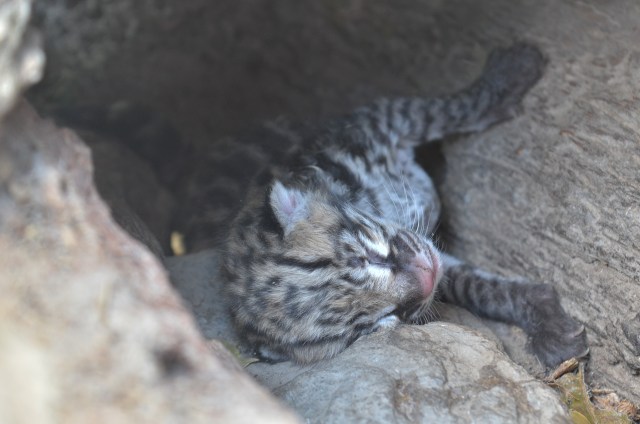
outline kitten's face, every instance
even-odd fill
[[[323,264],[317,271],[296,276],[300,285],[314,287],[319,280],[350,286],[355,290],[380,294],[399,307],[398,312],[420,312],[416,310],[406,311],[410,306],[427,305],[432,299],[442,273],[440,256],[431,241],[412,232],[353,209],[330,205],[320,199],[311,199],[307,205],[308,210],[305,219],[301,219],[285,233],[284,242],[287,257],[297,258],[302,262]],[[413,319],[418,317],[405,315],[404,319]]]
[[[309,362],[335,355],[358,337],[396,320],[393,316],[409,321],[417,321],[423,316],[433,297],[443,271],[440,256],[430,241],[413,233],[360,212],[348,206],[336,205],[317,193],[302,192],[276,183],[270,195],[270,207],[282,232],[256,235],[255,240],[268,240],[255,250],[250,265],[229,270],[236,275],[230,289],[235,296],[234,316],[257,343],[266,345],[273,351],[301,362]],[[248,250],[239,242],[235,247]]]

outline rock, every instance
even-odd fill
[[[480,319],[465,309],[451,305],[445,304],[440,304],[435,306],[437,314],[438,320],[454,323],[476,331],[480,333],[485,337],[497,343],[501,348],[514,362],[522,366],[532,375],[542,379],[546,377],[546,368],[528,348],[528,338],[525,332],[521,328],[496,321],[485,319]]]
[[[19,324],[15,322],[3,321],[0,328],[0,422],[15,424],[51,424],[55,422],[51,412],[57,395],[50,366],[49,359],[34,335],[34,331],[23,322]],[[10,316],[6,299],[0,306],[0,318]]]
[[[219,255],[215,250],[212,249],[182,256],[168,257],[165,264],[169,272],[172,283],[195,316],[195,320],[204,336],[208,339],[216,339],[225,341],[233,345],[241,344],[234,330],[230,315],[228,311],[221,279],[219,275]]]
[[[473,331],[449,323],[432,323],[422,326],[403,325],[391,331],[381,331],[359,340],[335,358],[309,367],[298,367],[288,363],[269,365],[256,363],[248,367],[249,372],[302,415],[308,422],[325,423],[357,422],[380,423],[414,423],[418,422],[457,423],[475,422],[480,423],[565,423],[570,421],[557,393],[543,383],[534,379],[523,369],[515,364],[491,341]]]
[[[40,39],[33,30],[29,29],[29,22],[31,15],[31,0],[6,0],[0,6],[0,81],[2,81],[2,88],[0,92],[0,116],[4,116],[13,105],[24,89],[41,79],[44,65],[44,55],[40,46]]]
[[[275,364],[253,363],[246,369],[309,422],[327,423],[336,422],[439,422],[506,422],[539,423],[569,422],[558,394],[508,359],[497,343],[474,331],[449,323],[437,322],[422,326],[403,325],[394,330],[378,332],[360,339],[335,358],[302,368],[289,362]],[[180,257],[168,258],[166,263],[173,283],[194,313],[201,330],[208,337],[214,337],[235,345],[239,343],[227,313],[222,283],[218,275],[218,256],[214,249]],[[444,315],[462,320],[463,312],[449,312]]]
[[[87,131],[80,131],[79,136],[90,146],[94,171],[94,179],[101,198],[108,204],[117,223],[132,236],[147,246],[157,257],[162,258],[169,253],[170,227],[174,204],[173,196],[160,184],[149,164],[148,164],[123,144]]]
[[[254,383],[242,370],[233,357],[217,342],[205,342],[168,281],[166,273],[158,260],[117,226],[93,186],[89,151],[71,131],[61,130],[42,120],[24,103],[4,119],[0,132],[0,273],[0,393],[9,393],[8,397],[0,396],[0,421],[15,423],[126,423],[297,422],[295,416]]]
[[[513,121],[457,143],[444,143],[443,150],[448,164],[441,186],[447,218],[446,226],[451,229],[447,246],[456,254],[499,273],[526,276],[532,280],[553,284],[559,292],[564,308],[586,326],[590,353],[587,381],[594,386],[611,389],[636,403],[640,403],[640,349],[631,341],[640,335],[638,308],[640,304],[640,245],[638,164],[640,160],[640,102],[636,94],[640,91],[640,34],[635,29],[638,21],[629,15],[629,6],[638,11],[636,2],[614,1],[592,7],[536,3],[534,8],[520,7],[521,16],[535,14],[525,25],[529,37],[541,45],[550,60],[544,77],[525,100],[523,115]]]

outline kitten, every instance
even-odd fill
[[[440,209],[437,195],[429,176],[414,162],[414,147],[452,134],[479,131],[514,116],[526,91],[540,78],[544,65],[543,55],[533,46],[519,44],[492,52],[480,78],[466,90],[448,97],[381,100],[296,139],[290,128],[279,130],[301,149],[285,154],[279,164],[263,171],[254,180],[243,205],[233,223],[225,246],[224,265],[231,302],[230,309],[239,332],[267,358],[309,363],[334,356],[364,334],[402,322],[421,323],[437,292],[444,301],[463,306],[478,315],[518,325],[528,333],[532,350],[545,365],[553,366],[568,358],[588,353],[584,328],[564,312],[553,286],[506,279],[480,270],[437,250],[430,237]]]
[[[364,334],[402,322],[423,323],[435,296],[466,308],[478,315],[518,325],[528,333],[532,350],[545,365],[553,366],[568,358],[588,354],[584,328],[564,312],[553,286],[504,278],[482,271],[438,250],[430,238],[441,209],[431,178],[414,162],[414,147],[452,134],[479,131],[515,115],[526,92],[539,80],[544,67],[544,58],[534,46],[519,44],[492,52],[479,79],[463,92],[446,97],[382,100],[321,126],[276,121],[241,140],[223,140],[204,157],[198,157],[188,184],[181,178],[183,214],[180,218],[190,251],[223,244],[223,265],[233,319],[240,334],[266,358],[309,363],[334,356]],[[179,142],[165,144],[178,152]]]

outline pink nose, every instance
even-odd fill
[[[437,284],[439,278],[440,264],[439,256],[435,253],[430,251],[425,251],[417,254],[411,261],[410,268],[413,271],[421,285],[422,291],[425,298],[429,297],[433,293],[435,285]]]

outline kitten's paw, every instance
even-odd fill
[[[393,328],[397,326],[400,322],[400,319],[395,315],[386,315],[378,320],[375,325],[373,331],[376,331],[382,328]]]
[[[378,310],[371,314],[372,316],[367,319],[371,319],[370,323],[364,329],[360,331],[360,335],[365,335],[377,331],[382,328],[392,328],[396,326],[401,322],[397,315],[394,314],[395,309],[395,305],[387,305],[385,306],[381,306]]]
[[[285,355],[281,353],[271,349],[265,345],[261,345],[256,348],[254,356],[261,362],[272,364],[278,363],[290,360],[290,358]]]
[[[530,347],[533,352],[546,366],[553,367],[568,359],[575,357],[580,358],[585,356],[590,352],[587,344],[585,327],[566,314],[560,304],[556,291],[550,286],[541,284],[536,287],[539,294],[536,307],[537,324],[530,334]]]
[[[555,324],[542,326],[536,333],[532,335],[530,343],[532,351],[546,366],[553,367],[572,357],[581,358],[588,355],[589,349],[586,340],[586,332],[583,326],[572,320],[570,317],[566,316],[569,321],[565,322],[560,325]]]
[[[524,95],[541,77],[546,63],[545,58],[537,47],[527,44],[519,43],[506,48],[502,48],[492,51],[485,66],[480,82],[482,89],[489,91],[493,106],[487,118],[493,123],[508,119],[518,114],[519,106]]]

